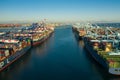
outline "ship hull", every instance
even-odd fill
[[[90,47],[86,42],[85,47],[92,57],[98,62],[99,62],[99,65],[100,63],[103,67],[108,68],[108,66],[104,60],[97,54],[98,53],[91,48],[93,47]]]
[[[78,40],[82,40],[83,36],[80,36],[78,31],[76,29],[72,28],[73,32],[74,32],[75,36]]]
[[[50,37],[51,36],[53,32],[51,32],[51,33],[40,39],[41,40],[33,41],[32,44],[34,46],[36,46],[40,44]]]
[[[109,68],[109,73],[115,75],[120,75],[120,68]]]
[[[81,36],[79,36],[79,33],[75,32],[75,35],[78,40],[82,40],[84,38]]]
[[[101,55],[97,54],[97,51],[96,51],[90,46],[86,40],[84,40],[85,47],[86,49],[95,60],[100,64],[107,69],[108,69],[108,65],[105,60],[101,57],[99,56]]]
[[[12,55],[5,59],[1,62],[0,63],[0,72],[7,68],[9,66],[14,62],[24,55],[25,53],[26,55],[26,52],[31,48],[31,44],[30,46],[28,46],[19,51],[18,51],[13,55]]]

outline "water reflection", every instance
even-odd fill
[[[82,48],[84,48],[84,44],[83,40],[81,40],[80,39],[79,44]]]
[[[37,46],[32,47],[32,48],[31,52],[40,57],[46,56],[52,47],[52,46],[54,42],[54,38],[53,40],[54,34],[53,34],[49,37],[51,38],[49,38],[44,42]]]

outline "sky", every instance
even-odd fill
[[[45,19],[48,21],[59,22],[69,22],[86,21],[107,21],[120,22],[120,0],[0,0],[0,23],[7,22],[34,22],[39,21]]]

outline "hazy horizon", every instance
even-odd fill
[[[120,22],[120,2],[119,0],[1,0],[0,3],[0,8],[1,12],[0,19],[0,23],[19,22],[36,22],[40,21],[44,19],[47,19],[48,22],[76,22],[83,21],[104,22],[102,21],[111,22]]]

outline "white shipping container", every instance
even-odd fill
[[[9,50],[6,50],[5,52],[5,56],[8,56],[9,54]]]

